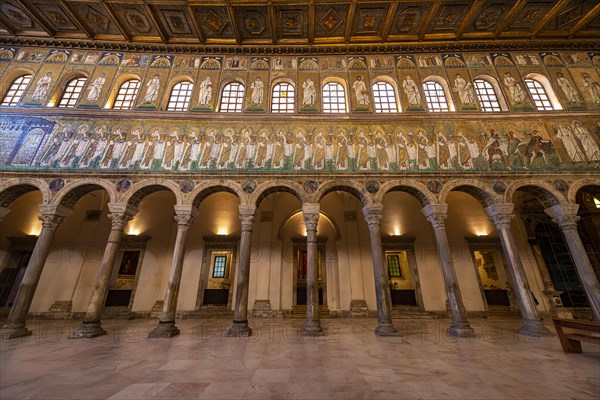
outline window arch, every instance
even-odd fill
[[[432,80],[423,82],[423,88],[429,112],[446,112],[450,111],[449,101],[443,86],[439,82]]]
[[[5,95],[1,104],[3,106],[8,106],[12,107],[17,106],[22,97],[30,83],[32,79],[32,74],[28,74],[17,77],[11,84],[8,90]]]
[[[78,101],[81,96],[82,92],[84,86],[87,81],[87,77],[78,77],[70,80],[67,84],[57,107],[64,108],[74,108]]]
[[[177,83],[172,87],[169,98],[167,106],[167,111],[187,111],[189,107],[190,102],[193,89],[193,83],[188,81],[182,81]]]
[[[497,112],[501,111],[500,105],[495,91],[492,85],[488,81],[481,79],[475,79],[474,82],[475,89],[477,97],[481,110],[485,112]]]
[[[372,84],[372,88],[376,113],[395,113],[399,112],[398,103],[395,90],[393,86],[389,83],[384,81],[378,81]]]
[[[562,107],[548,79],[543,75],[531,73],[525,76],[524,81],[529,92],[533,100],[535,107],[538,111],[545,111],[562,110]]]
[[[276,84],[273,88],[272,93],[272,97],[271,112],[276,113],[290,113],[294,112],[295,96],[295,90],[294,85],[287,82],[282,82]]]
[[[132,109],[138,94],[141,83],[139,79],[129,79],[122,83],[119,88],[113,107],[113,109],[117,109],[121,110]]]
[[[242,83],[236,82],[232,82],[226,85],[225,85],[221,93],[221,102],[219,112],[241,112],[245,93],[245,87]]]
[[[337,82],[328,82],[323,85],[322,90],[322,96],[323,112],[328,113],[347,113],[347,106],[345,90],[343,85]]]

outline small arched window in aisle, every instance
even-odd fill
[[[501,108],[499,103],[498,98],[492,84],[485,80],[481,79],[476,79],[474,82],[475,89],[481,110],[485,112],[500,112]]]
[[[245,86],[240,83],[234,82],[226,85],[223,89],[221,95],[221,103],[219,111],[222,112],[241,112],[242,108],[245,91]]]
[[[185,81],[184,82],[180,82],[174,85],[170,95],[169,100],[167,107],[167,111],[186,111],[188,110],[191,97],[193,89],[193,83]]]
[[[271,111],[275,113],[293,113],[294,111],[295,93],[294,86],[288,83],[280,83],[274,86],[272,94],[272,100]]]
[[[386,82],[380,82],[373,83],[372,87],[376,114],[377,113],[397,113],[398,109],[395,91],[392,85]]]
[[[324,85],[322,89],[323,112],[328,113],[346,113],[347,111],[344,87],[340,84],[335,82],[329,82]]]
[[[534,102],[535,106],[538,111],[552,111],[555,109],[552,104],[550,100],[546,91],[541,83],[536,80],[532,79],[524,79],[526,84],[529,92]]]
[[[423,83],[423,87],[425,95],[428,108],[429,112],[449,112],[448,102],[442,85],[437,82],[433,81],[427,81]]]

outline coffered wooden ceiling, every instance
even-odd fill
[[[81,41],[130,45],[142,44],[173,48],[188,46],[210,48],[275,48],[293,51],[304,48],[355,48],[369,46],[383,47],[387,46],[486,43],[500,46],[527,42],[564,44],[566,39],[574,39],[579,43],[597,44],[600,39],[600,0],[397,0],[345,1],[309,0],[202,1],[194,0],[1,0],[0,5],[0,43],[27,41],[34,43],[44,38],[59,42]]]

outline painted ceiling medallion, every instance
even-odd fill
[[[282,24],[283,29],[282,32],[285,35],[298,35],[302,34],[303,20],[304,15],[302,11],[294,10],[287,10],[281,12]]]
[[[336,11],[331,7],[322,17],[319,23],[324,30],[329,34],[333,33],[342,23],[342,19]]]
[[[266,28],[265,22],[265,18],[259,13],[254,11],[250,11],[245,14],[243,19],[244,25],[245,30],[252,35],[259,35],[263,33]]]
[[[167,25],[172,33],[181,34],[190,34],[191,30],[186,20],[185,13],[179,10],[164,10],[163,15],[167,24]]]
[[[381,18],[383,14],[383,9],[361,9],[359,16],[359,24],[358,28],[357,33],[376,33],[379,29]]]
[[[529,3],[523,10],[516,19],[512,26],[514,28],[529,28],[536,25],[539,20],[543,17],[545,11],[548,6],[547,4],[533,3]]]
[[[23,28],[32,28],[32,20],[19,8],[9,3],[2,4],[0,9],[2,12],[13,24]]]
[[[417,26],[420,21],[421,17],[421,9],[418,7],[408,7],[399,14],[396,23],[397,27],[400,32],[409,32]]]
[[[93,26],[103,31],[107,31],[109,26],[109,19],[100,12],[90,5],[87,5],[87,11],[85,17],[86,21],[90,23]]]
[[[477,18],[475,22],[475,28],[479,30],[487,29],[495,25],[499,20],[504,11],[504,7],[499,4],[493,4],[486,8],[481,13]]]
[[[127,9],[125,12],[125,17],[127,21],[133,28],[142,33],[146,33],[150,30],[150,26],[147,19],[145,15],[138,11],[134,9]]]
[[[227,21],[222,18],[211,9],[207,14],[204,22],[206,23],[207,27],[211,29],[215,34],[219,35],[227,25]]]

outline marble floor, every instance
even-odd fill
[[[1,342],[0,396],[2,400],[19,399],[348,399],[598,399],[600,395],[600,347],[584,343],[584,354],[564,354],[556,337],[538,338],[523,337],[515,333],[520,321],[475,319],[470,322],[479,335],[475,338],[455,338],[444,335],[448,319],[394,320],[395,325],[402,333],[402,337],[380,338],[373,334],[375,319],[323,319],[322,323],[328,335],[317,338],[299,337],[304,320],[284,319],[255,319],[250,322],[256,335],[249,338],[228,338],[223,335],[231,321],[224,319],[178,320],[182,335],[169,339],[147,339],[147,334],[156,325],[157,320],[108,320],[103,323],[109,335],[89,340],[69,340],[68,333],[78,325],[77,321],[30,321],[29,326],[35,333],[30,337]]]

